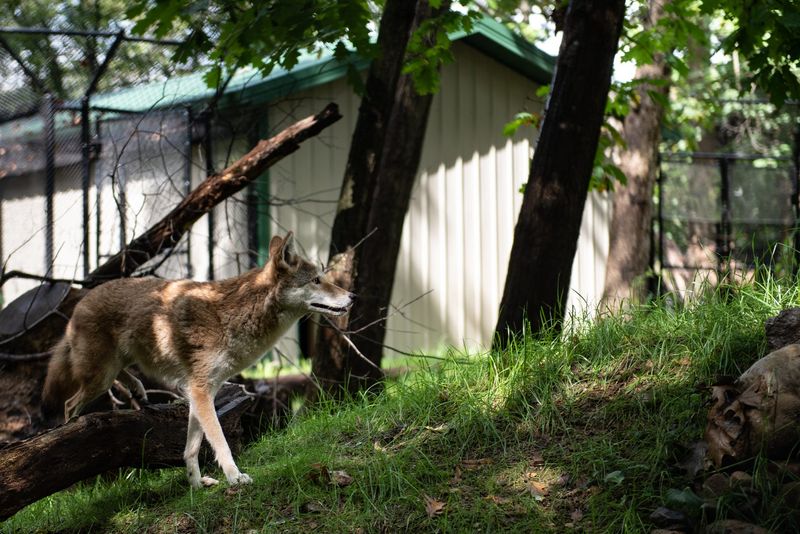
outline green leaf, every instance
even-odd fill
[[[700,511],[704,501],[689,488],[687,487],[682,490],[671,488],[667,490],[665,497],[666,504],[669,506],[680,509],[690,515],[697,515]]]

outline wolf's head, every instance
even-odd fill
[[[323,272],[316,266],[295,253],[293,235],[290,231],[284,239],[276,235],[271,239],[269,250],[271,262],[276,274],[277,297],[282,305],[302,313],[317,312],[336,316],[345,314],[354,301],[352,293],[333,284],[326,280]]]

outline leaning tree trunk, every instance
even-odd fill
[[[385,329],[385,319],[391,293],[404,220],[418,167],[432,95],[418,95],[409,75],[401,75],[409,39],[422,22],[449,8],[447,1],[437,10],[432,9],[427,0],[388,0],[384,8],[378,40],[379,57],[371,64],[352,141],[333,229],[328,264],[336,283],[354,292],[358,296],[348,316],[332,321],[337,328],[321,325],[312,354],[312,372],[317,381],[328,391],[337,392],[343,383],[351,391],[373,385],[383,377],[380,367]],[[349,333],[353,346],[339,332]],[[317,390],[309,390],[312,398]]]
[[[667,85],[668,67],[663,53],[654,54],[652,63],[638,66],[635,79],[661,82],[656,84],[642,83],[636,90],[637,99],[624,120],[622,134],[626,146],[619,152],[619,167],[627,178],[627,184],[616,189],[614,196],[610,235],[610,241],[603,299],[603,306],[614,310],[627,303],[643,302],[647,295],[645,276],[651,260],[651,247],[652,195],[658,169],[658,147],[660,139],[660,128],[664,112],[663,106],[650,95],[655,92],[666,96],[669,89]],[[645,28],[653,28],[664,16],[665,0],[651,0],[648,11],[643,21]]]
[[[621,31],[625,5],[624,0],[593,1],[587,0],[572,0],[567,8],[562,40],[549,100],[516,227],[505,286],[496,329],[495,346],[504,346],[514,334],[522,332],[528,320],[532,332],[539,332],[548,325],[561,325],[584,206],[613,69],[613,61]]]

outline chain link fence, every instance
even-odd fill
[[[79,280],[162,217],[209,174],[222,169],[247,151],[263,131],[259,131],[258,114],[246,106],[218,106],[223,88],[209,89],[195,64],[175,65],[171,59],[175,42],[130,37],[121,32],[57,31],[33,28],[0,28],[0,250],[4,274],[15,271],[49,278]],[[232,197],[194,225],[168,257],[157,258],[144,267],[163,277],[222,278],[250,269],[256,259],[258,203],[268,202],[253,191]],[[4,281],[1,294],[6,303],[38,284],[36,280],[13,277]],[[235,94],[225,94],[226,100],[236,99]]]
[[[798,170],[791,158],[754,156],[735,154],[690,153],[662,157],[655,228],[657,240],[654,271],[660,273],[662,290],[674,291],[682,295],[708,284],[715,285],[727,277],[750,279],[758,266],[765,266],[780,274],[794,272],[798,263]]]

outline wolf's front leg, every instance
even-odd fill
[[[188,479],[191,486],[196,489],[202,486],[209,486],[219,484],[215,478],[201,476],[199,464],[199,452],[202,444],[203,432],[201,425],[190,406],[188,424],[187,439],[184,454],[184,459],[186,463],[187,473]]]
[[[214,408],[212,395],[206,388],[190,385],[189,390],[190,412],[199,423],[202,430],[211,445],[217,460],[224,473],[229,484],[247,484],[252,482],[251,478],[246,474],[240,472],[234,461]],[[197,446],[197,451],[189,448],[191,438],[197,439],[192,433],[192,417],[190,416],[187,444],[185,455],[192,458],[192,465],[187,458],[187,468],[189,470],[190,482],[195,471],[199,477],[199,467],[194,471],[199,444]]]

